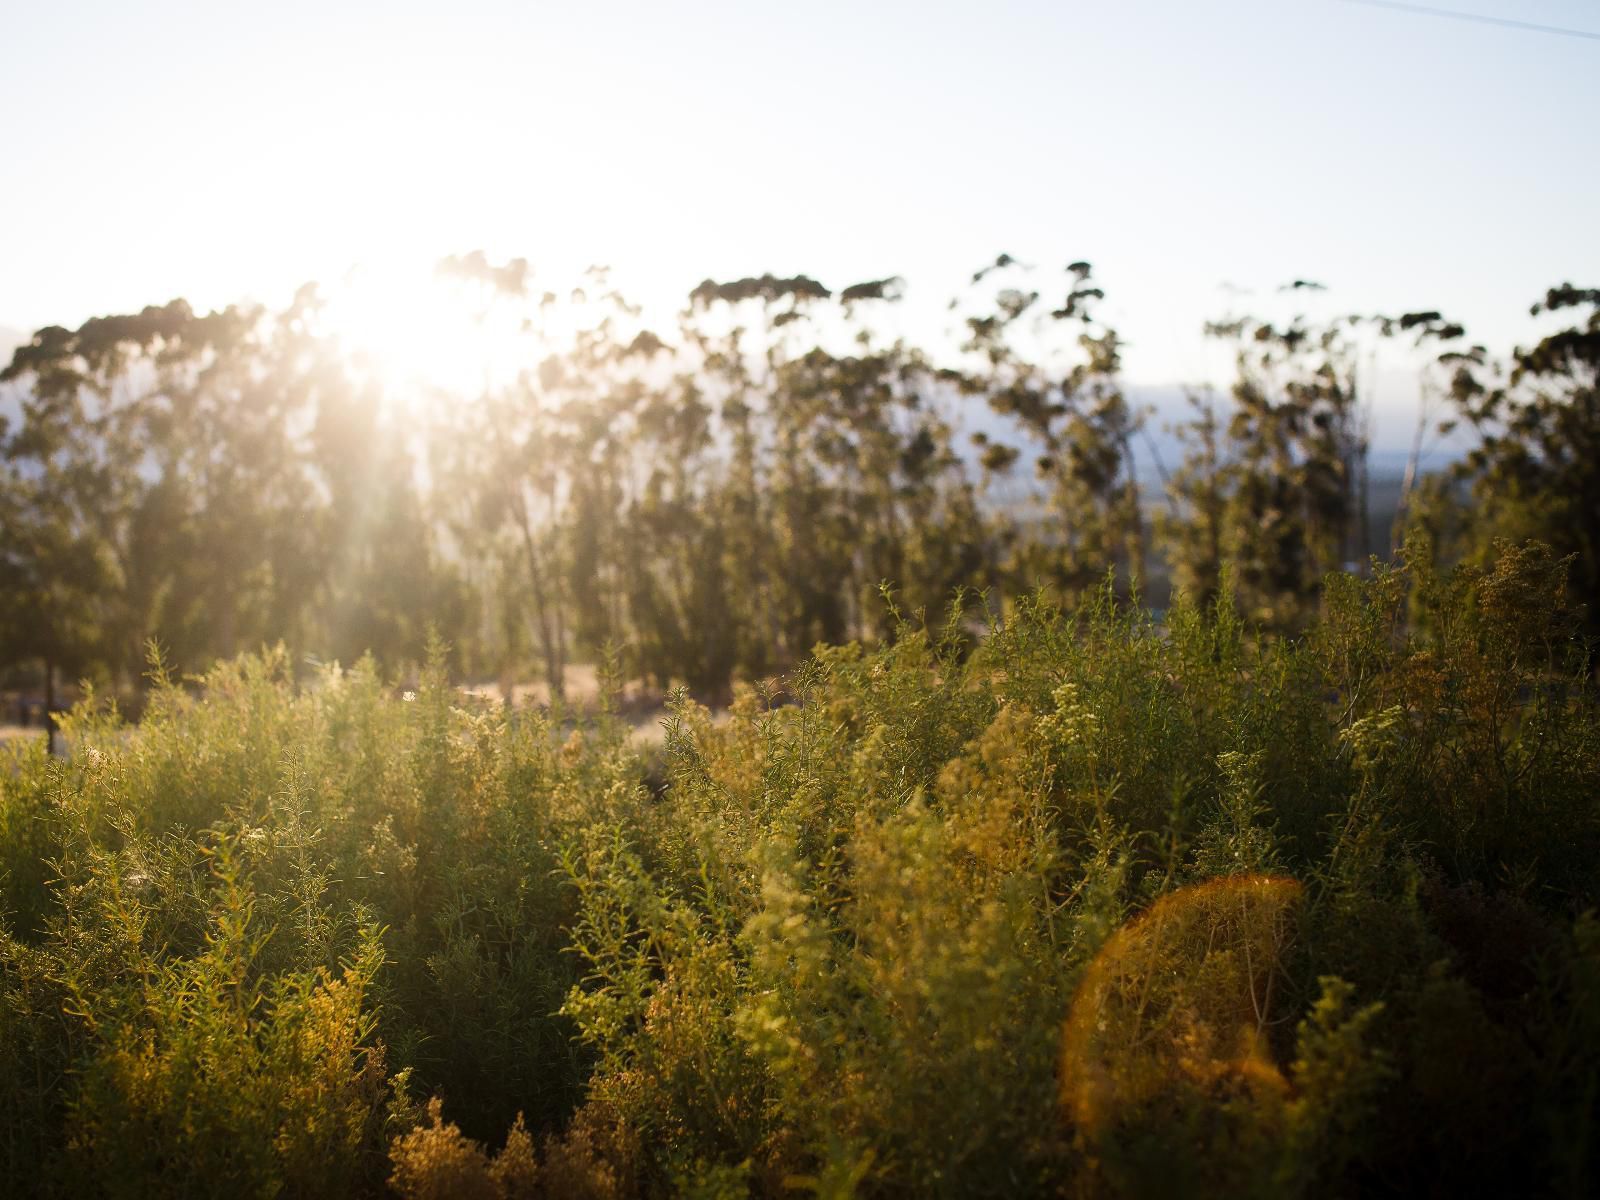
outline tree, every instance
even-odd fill
[[[1552,288],[1531,309],[1531,315],[1572,313],[1577,322],[1545,336],[1530,348],[1514,350],[1508,375],[1501,376],[1479,356],[1456,358],[1451,394],[1460,414],[1478,435],[1479,443],[1454,471],[1454,479],[1469,490],[1471,500],[1460,552],[1478,562],[1492,556],[1497,539],[1536,538],[1550,545],[1558,556],[1574,556],[1569,580],[1579,602],[1587,606],[1587,631],[1600,635],[1600,290],[1565,283]]]
[[[967,339],[961,347],[978,364],[958,382],[966,392],[983,396],[993,412],[1014,419],[1033,452],[1035,472],[1043,488],[1043,524],[1032,536],[1016,539],[1017,553],[1008,570],[1020,588],[1048,582],[1074,600],[1097,587],[1112,570],[1120,590],[1127,595],[1143,571],[1145,546],[1141,499],[1131,443],[1144,418],[1129,405],[1120,384],[1121,343],[1115,331],[1094,319],[1094,307],[1105,295],[1093,281],[1091,264],[1080,261],[1067,265],[1067,294],[1058,309],[1040,310],[1041,293],[1008,284],[997,289],[990,308],[966,317]],[[1016,281],[1031,270],[1004,253],[972,277],[975,285],[995,275]],[[1052,335],[1064,323],[1076,325],[1078,358],[1061,367]],[[1004,448],[985,439],[983,467],[1002,474],[1014,461]],[[1029,313],[1036,317],[1027,334],[1043,343],[1032,356],[1019,349],[1017,335]]]

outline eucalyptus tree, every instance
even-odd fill
[[[1174,590],[1185,594],[1197,605],[1208,610],[1220,590],[1225,559],[1235,539],[1229,532],[1232,476],[1228,427],[1218,409],[1217,397],[1209,388],[1190,390],[1185,397],[1192,410],[1189,420],[1178,425],[1175,431],[1185,446],[1183,461],[1166,483],[1171,507],[1157,518],[1155,532],[1168,565]]]
[[[774,501],[768,483],[771,468],[769,410],[765,394],[766,357],[755,359],[749,348],[753,339],[745,325],[735,320],[717,328],[709,322],[706,306],[691,306],[679,321],[686,369],[697,379],[706,402],[714,407],[718,446],[724,459],[718,485],[707,500],[718,526],[726,566],[728,623],[725,632],[740,668],[753,678],[770,674],[783,661],[783,607],[788,591],[774,529]]]
[[[848,634],[848,600],[840,584],[850,536],[842,527],[836,489],[816,452],[828,398],[806,385],[806,367],[796,365],[795,344],[803,342],[814,309],[832,296],[830,289],[806,275],[783,277],[768,274],[720,282],[707,279],[690,292],[689,318],[702,326],[701,339],[716,338],[715,368],[721,376],[722,408],[732,420],[733,479],[753,482],[762,500],[752,503],[734,491],[729,504],[742,527],[733,540],[744,543],[752,526],[759,528],[765,544],[756,558],[741,569],[753,572],[766,611],[758,617],[771,629],[774,662],[795,661],[819,641],[842,641]],[[715,314],[721,316],[720,336],[702,327]]]
[[[741,562],[735,588],[781,578],[787,586],[761,605],[770,613],[778,606],[772,639],[779,660],[794,661],[819,640],[891,634],[894,626],[878,592],[888,582],[914,607],[941,609],[958,586],[981,582],[983,541],[972,484],[953,446],[953,427],[940,402],[947,387],[924,353],[900,339],[880,340],[870,317],[902,296],[904,282],[897,277],[864,281],[833,292],[807,275],[784,278],[768,275],[718,283],[708,280],[692,294],[692,342],[702,348],[719,392],[728,460],[730,540],[756,551]],[[745,531],[764,523],[771,536],[754,539]],[[706,323],[713,311],[722,317],[720,333]]]
[[[308,541],[317,499],[294,444],[302,397],[283,380],[262,310],[234,308],[199,316],[180,300],[135,314],[95,318],[75,330],[47,327],[17,351],[3,375],[23,387],[22,419],[5,448],[25,521],[35,529],[21,555],[58,595],[36,613],[38,641],[86,666],[95,663],[124,680],[141,664],[148,638],[166,641],[178,663],[197,665],[292,628],[301,616],[315,574],[316,546]],[[51,561],[79,563],[74,571],[45,565]]]
[[[1530,347],[1515,349],[1504,372],[1478,353],[1454,356],[1451,395],[1461,417],[1478,436],[1478,443],[1452,474],[1471,493],[1460,552],[1480,561],[1493,556],[1498,539],[1538,538],[1572,560],[1568,580],[1585,608],[1588,635],[1600,636],[1600,288],[1581,288],[1565,283],[1551,288],[1530,310],[1535,317],[1560,315],[1573,323],[1548,333]]]
[[[520,583],[528,600],[544,676],[553,698],[563,696],[566,652],[562,607],[563,594],[555,519],[561,492],[563,430],[544,401],[540,377],[549,385],[557,381],[559,368],[548,359],[539,373],[525,372],[516,382],[490,390],[462,410],[462,422],[451,430],[452,470],[444,476],[445,491],[464,498],[468,514],[458,527],[465,543],[478,553],[509,539],[508,553],[520,561]]]
[[[1440,421],[1438,408],[1441,401],[1447,402],[1462,369],[1483,368],[1487,362],[1487,350],[1479,344],[1464,348],[1457,344],[1466,332],[1462,325],[1445,320],[1437,311],[1410,312],[1397,319],[1375,318],[1385,336],[1413,332],[1415,348],[1434,352],[1418,373],[1418,408],[1411,443],[1390,530],[1390,552],[1401,549],[1417,522],[1414,501],[1420,491],[1438,497],[1437,481],[1424,479],[1422,472],[1423,459],[1432,436],[1446,436],[1454,427],[1454,421]]]
[[[1086,261],[1067,265],[1064,299],[1052,309],[1038,289],[1026,285],[1037,277],[1032,269],[1003,254],[972,277],[974,286],[999,282],[987,304],[965,317],[966,338],[961,347],[976,365],[957,378],[964,391],[983,396],[992,410],[1015,421],[1025,440],[1042,493],[1043,513],[1038,528],[1019,531],[1011,572],[1018,586],[1049,582],[1069,597],[1081,596],[1112,572],[1125,593],[1143,571],[1145,533],[1132,442],[1145,417],[1129,404],[1120,383],[1121,343],[1116,332],[1094,316],[1095,305],[1105,297]],[[982,466],[993,475],[1008,472],[1018,457],[1004,444],[984,438]],[[1061,328],[1077,329],[1063,347]],[[1026,339],[1035,343],[1030,352],[1018,344]]]
[[[1421,351],[1424,395],[1437,364],[1482,363],[1483,350],[1456,350],[1464,328],[1429,309],[1395,317],[1351,314],[1315,321],[1300,312],[1281,322],[1247,315],[1207,324],[1206,332],[1235,346],[1236,374],[1226,413],[1207,391],[1190,397],[1195,415],[1176,430],[1186,447],[1186,458],[1168,484],[1173,511],[1157,524],[1175,584],[1203,602],[1214,596],[1224,563],[1232,565],[1235,593],[1249,615],[1267,624],[1293,628],[1306,620],[1324,574],[1395,550],[1405,521],[1399,516],[1387,546],[1374,538],[1368,505],[1367,465],[1372,417],[1359,372],[1363,354],[1372,355],[1380,340],[1410,335],[1413,351]],[[1322,291],[1321,285],[1298,279],[1281,292]],[[1416,465],[1414,460],[1404,484],[1401,507],[1406,507]]]
[[[55,708],[58,671],[79,676],[105,660],[108,628],[113,617],[110,603],[120,579],[115,554],[82,503],[84,489],[96,486],[93,467],[73,460],[70,454],[11,436],[0,420],[0,444],[4,453],[0,466],[0,664],[36,663],[41,675],[47,725]],[[30,439],[41,439],[43,431],[33,430]]]
[[[627,592],[643,666],[660,681],[681,680],[706,702],[726,703],[741,641],[736,628],[735,595],[745,584],[727,553],[727,530],[718,496],[725,474],[718,460],[711,403],[692,376],[680,375],[670,386],[652,390],[638,412],[638,436],[651,453],[642,486],[626,513],[633,537]]]
[[[1225,427],[1209,401],[1201,403],[1196,418],[1180,429],[1190,449],[1171,486],[1176,513],[1162,522],[1166,551],[1175,579],[1202,597],[1214,591],[1223,561],[1232,564],[1237,595],[1251,617],[1269,624],[1295,626],[1307,616],[1323,574],[1370,554],[1365,515],[1365,474],[1371,423],[1358,378],[1361,317],[1339,317],[1320,323],[1298,313],[1283,323],[1249,316],[1209,323],[1206,333],[1234,344],[1236,369],[1231,408]],[[1319,285],[1297,280],[1288,290],[1320,289]]]

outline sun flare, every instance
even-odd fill
[[[424,270],[363,267],[353,268],[336,284],[325,290],[317,321],[319,331],[334,339],[355,366],[370,370],[399,402],[409,405],[427,404],[442,396],[465,397],[480,394],[511,379],[532,360],[533,351],[530,324],[522,307],[484,293],[483,289]]]

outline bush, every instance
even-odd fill
[[[1439,577],[1409,564],[1327,583],[1320,621],[1298,641],[1258,634],[1237,623],[1226,589],[1207,612],[1180,602],[1161,623],[1104,595],[1070,614],[1039,598],[1019,602],[982,638],[900,622],[885,645],[823,648],[778,692],[741,691],[724,720],[679,696],[670,713],[658,796],[618,725],[474,705],[448,688],[437,658],[414,695],[386,687],[369,663],[295,683],[281,651],[224,665],[186,687],[161,676],[137,728],[90,702],[68,721],[69,760],[22,750],[0,774],[0,1054],[0,1169],[32,1194],[769,1195],[1326,1195],[1484,1191],[1582,1196],[1593,1189],[1600,1068],[1600,876],[1600,711],[1556,561],[1537,547],[1506,548],[1494,566]]]

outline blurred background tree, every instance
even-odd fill
[[[1409,530],[1427,533],[1438,560],[1488,562],[1498,538],[1539,538],[1575,560],[1571,585],[1592,610],[1600,579],[1600,405],[1596,400],[1600,293],[1562,284],[1533,308],[1536,318],[1577,317],[1501,365],[1435,311],[1324,319],[1235,316],[1207,327],[1235,349],[1231,398],[1194,394],[1192,417],[1173,431],[1183,458],[1169,475],[1120,381],[1121,339],[1097,314],[1105,296],[1087,261],[1068,264],[1048,299],[1047,273],[1000,254],[950,306],[963,334],[953,358],[878,332],[904,291],[897,277],[832,290],[809,276],[753,276],[698,284],[668,338],[656,334],[596,268],[565,298],[533,288],[529,265],[471,254],[440,264],[475,320],[513,322],[518,369],[477,384],[410,392],[340,341],[321,292],[308,285],[282,313],[242,306],[198,316],[183,302],[36,333],[3,371],[21,399],[3,445],[0,658],[44,678],[89,676],[132,690],[150,638],[184,671],[280,640],[306,655],[349,662],[370,651],[393,671],[419,659],[430,625],[454,646],[456,669],[503,685],[536,676],[560,699],[572,665],[619,652],[627,676],[725,704],[737,679],[759,679],[801,661],[818,642],[894,639],[898,627],[879,590],[890,584],[903,611],[941,611],[960,590],[1002,617],[1017,597],[1044,586],[1071,604],[1105,584],[1161,609],[1171,587],[1209,603],[1229,565],[1242,614],[1280,633],[1304,627],[1325,574],[1387,557]],[[1415,450],[1397,501],[1374,513],[1369,487],[1370,405],[1360,366],[1378,339],[1400,337],[1422,351],[1478,445],[1447,471],[1421,477]],[[1283,290],[1294,298],[1320,289],[1302,279]]]

